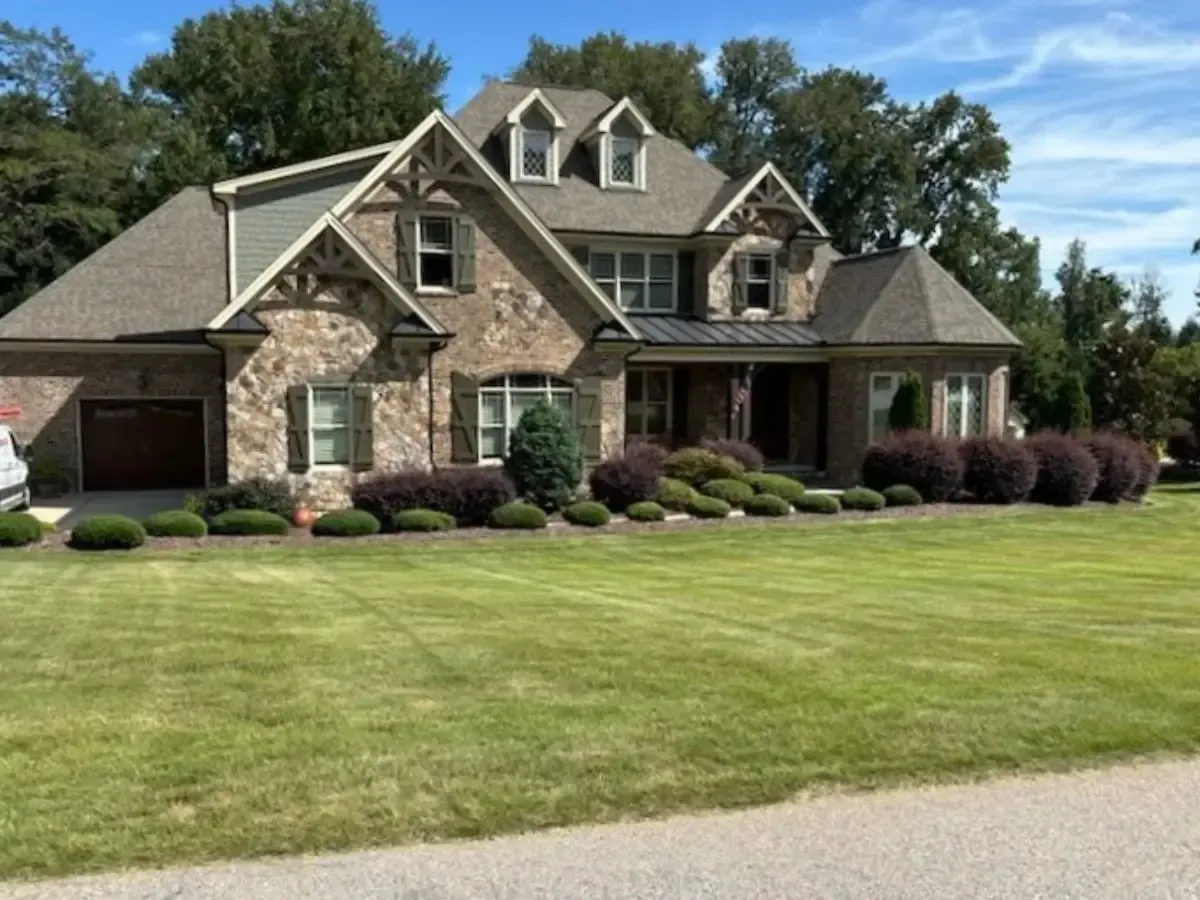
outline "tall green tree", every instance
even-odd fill
[[[801,73],[789,41],[775,38],[730,39],[723,44],[715,68],[717,82],[712,161],[730,175],[739,176],[751,170],[771,155],[772,130],[775,98],[796,86]]]
[[[1077,239],[1068,244],[1066,257],[1055,274],[1060,288],[1056,298],[1056,305],[1063,323],[1064,336],[1068,345],[1085,359],[1100,341],[1107,325],[1115,321],[1128,301],[1128,291],[1115,275],[1088,266],[1084,241]]]
[[[1163,347],[1173,341],[1173,331],[1169,318],[1165,315],[1165,305],[1169,297],[1169,292],[1157,271],[1148,267],[1141,276],[1132,280],[1129,286],[1131,309],[1131,324],[1135,331]]]
[[[1121,431],[1149,441],[1165,439],[1169,432],[1169,422],[1173,409],[1171,392],[1172,384],[1161,363],[1156,365],[1155,360],[1159,346],[1153,339],[1131,327],[1127,315],[1108,326],[1095,348],[1089,388],[1094,423],[1100,427]]]
[[[135,71],[131,80],[139,95],[168,112],[176,128],[167,132],[174,148],[199,156],[203,146],[222,159],[226,172],[244,174],[394,139],[406,133],[442,102],[442,89],[450,66],[433,45],[422,45],[408,35],[393,37],[382,28],[376,8],[367,0],[274,0],[270,5],[236,6],[185,21],[174,30],[171,50],[148,57]],[[189,166],[210,166],[201,156]]]

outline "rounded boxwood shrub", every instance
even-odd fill
[[[566,507],[563,511],[563,516],[566,521],[574,525],[590,527],[598,527],[609,524],[611,518],[611,514],[606,506],[601,503],[593,501],[581,501]]]
[[[877,511],[883,509],[886,503],[885,497],[880,493],[864,487],[856,487],[844,491],[840,498],[841,507],[848,510],[867,511]]]
[[[828,494],[821,494],[807,493],[793,504],[797,512],[812,514],[835,514],[841,512],[841,504],[836,496]]]
[[[663,477],[660,482],[659,489],[655,497],[655,501],[667,510],[682,512],[686,511],[689,506],[700,494],[688,483],[669,477]]]
[[[1098,465],[1089,450],[1080,442],[1072,437],[1052,432],[1046,432],[1032,436],[1027,443],[1038,465],[1037,479],[1031,497],[1034,502],[1057,506],[1075,506],[1083,504],[1092,496],[1099,476]]]
[[[379,520],[366,511],[354,509],[346,509],[326,513],[313,523],[311,530],[314,536],[341,537],[363,536],[376,534],[382,529]]]
[[[724,456],[699,447],[689,447],[677,451],[669,455],[665,461],[664,470],[665,475],[697,487],[708,481],[719,479],[735,479],[744,474],[744,467],[733,458]]]
[[[522,414],[511,434],[505,466],[521,497],[544,510],[557,508],[565,504],[576,490],[582,478],[582,456],[578,432],[557,409],[543,399]]]
[[[733,507],[741,507],[755,495],[754,489],[743,481],[738,479],[716,479],[705,483],[700,488],[700,492],[706,496],[718,498],[724,501]]]
[[[603,462],[595,467],[589,477],[589,484],[593,498],[611,509],[624,509],[634,503],[653,499],[658,493],[661,469],[648,454],[628,454]]]
[[[287,535],[290,527],[289,522],[280,515],[264,510],[237,509],[227,511],[209,520],[210,533],[219,535],[242,536],[274,535],[278,536]]]
[[[746,472],[761,472],[765,464],[765,458],[762,452],[756,447],[748,442],[730,439],[718,439],[710,438],[700,441],[701,448],[734,460],[741,465]]]
[[[41,540],[43,533],[42,523],[35,517],[29,513],[17,512],[0,512],[0,547],[16,547],[28,545]]]
[[[1098,480],[1090,499],[1097,501],[1115,503],[1133,497],[1135,488],[1141,477],[1142,469],[1138,443],[1123,435],[1102,432],[1091,435],[1083,443],[1096,460],[1098,469]]]
[[[782,498],[790,503],[794,503],[804,492],[804,487],[802,483],[785,475],[756,472],[747,472],[741,479],[751,486],[757,494],[771,494]]]
[[[208,490],[202,494],[202,515],[209,520],[231,510],[261,510],[273,513],[286,519],[290,519],[295,509],[295,496],[288,482],[281,479],[253,478]]]
[[[396,513],[392,519],[391,524],[392,530],[398,532],[433,532],[453,530],[456,526],[455,520],[450,514],[427,509],[408,509]]]
[[[126,516],[118,515],[98,515],[81,521],[74,526],[70,534],[69,544],[73,549],[98,551],[113,550],[127,550],[142,546],[146,538],[146,531],[140,523]]]
[[[704,495],[699,495],[688,506],[688,513],[697,518],[711,519],[716,518],[724,518],[728,516],[731,510],[730,504],[720,498]]]
[[[920,493],[910,486],[901,484],[892,486],[881,491],[887,507],[894,507],[917,506],[923,503]]]
[[[645,501],[631,505],[626,509],[625,514],[631,521],[646,522],[660,522],[665,520],[666,512],[662,506],[652,501]]]
[[[501,506],[492,512],[490,523],[492,527],[502,529],[520,529],[535,530],[547,527],[548,520],[545,512],[537,506],[521,501],[514,501]]]
[[[1029,448],[1021,441],[992,438],[974,438],[962,443],[961,450],[964,466],[963,487],[981,504],[1016,504],[1027,500],[1034,487],[1037,476],[1037,464]]]
[[[908,484],[917,490],[925,501],[938,503],[948,501],[958,490],[962,481],[963,463],[957,447],[952,441],[921,431],[908,431],[889,434],[868,449],[862,465],[862,484],[876,492],[897,484]]]
[[[786,500],[774,494],[764,493],[752,496],[744,505],[744,510],[747,515],[757,516],[780,517],[789,515],[791,511],[791,504]]]
[[[208,525],[202,517],[186,510],[171,510],[157,513],[144,520],[143,526],[148,536],[159,537],[202,538],[208,534]]]

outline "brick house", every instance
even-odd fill
[[[908,369],[923,375],[934,430],[954,434],[1003,433],[1014,336],[919,247],[842,257],[799,193],[771,163],[735,180],[659,133],[630,99],[615,101],[595,91],[495,83],[489,84],[453,118],[438,111],[394,142],[181,192],[0,321],[0,400],[21,406],[20,435],[62,462],[74,489],[192,488],[255,475],[287,476],[317,505],[337,505],[361,473],[405,467],[498,462],[521,410],[546,397],[578,423],[586,457],[593,462],[642,437],[677,443],[730,435],[755,442],[774,464],[849,481],[869,441],[883,432],[893,391]]]

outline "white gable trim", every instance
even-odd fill
[[[772,162],[767,162],[750,178],[739,192],[702,229],[706,232],[714,232],[728,216],[732,214],[745,200],[750,193],[763,179],[769,175],[775,178],[789,198],[805,215],[813,224],[821,236],[830,237],[829,233],[803,198]]]
[[[616,104],[588,130],[579,140],[586,141],[598,134],[608,134],[611,130],[612,126],[621,115],[627,114],[634,123],[642,137],[649,137],[657,134],[650,121],[630,97],[626,96]]]
[[[440,111],[434,111],[396,146],[354,187],[333,207],[330,214],[342,220],[359,208],[397,166],[433,128],[440,125],[476,167],[480,176],[497,195],[509,214],[522,230],[605,320],[615,320],[635,339],[639,334],[631,320],[595,283],[589,274],[550,231],[512,187],[481,154],[452,119]]]
[[[560,130],[566,127],[566,120],[539,88],[535,88],[522,99],[506,116],[504,121],[498,125],[495,131],[499,131],[508,126],[515,126],[520,124],[525,114],[532,105],[538,104],[548,116],[555,130]]]
[[[210,190],[217,196],[235,195],[240,191],[299,176],[361,162],[385,154],[399,142],[393,141],[336,154],[305,162],[277,168],[258,173],[225,180],[214,184]]]
[[[355,235],[338,219],[330,213],[324,213],[299,237],[231,303],[227,306],[206,326],[207,330],[220,329],[239,312],[249,307],[261,297],[308,246],[328,229],[333,231],[366,269],[372,274],[384,294],[404,314],[414,314],[435,332],[444,334],[447,330],[397,281],[395,277]]]

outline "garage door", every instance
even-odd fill
[[[205,438],[203,404],[198,400],[83,400],[80,406],[83,490],[132,490],[177,489],[203,487],[205,482]]]

